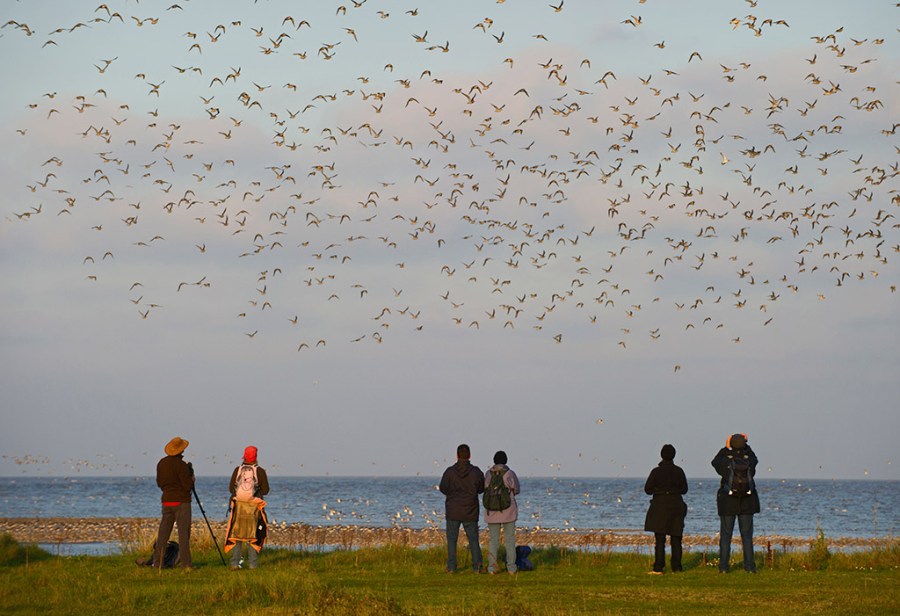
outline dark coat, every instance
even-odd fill
[[[157,484],[162,491],[161,502],[191,502],[191,494],[194,483],[193,471],[183,459],[183,454],[174,456],[167,456],[159,461],[157,468]]]
[[[731,456],[745,454],[749,456],[751,477],[755,476],[758,459],[748,444],[744,449],[734,450],[724,447],[717,453],[711,463],[721,478],[720,485],[717,495],[717,510],[719,516],[730,515],[756,514],[761,511],[758,493],[754,485],[750,495],[729,495],[725,487],[726,478],[728,474]]]
[[[445,516],[447,520],[467,522],[472,521],[478,521],[480,512],[478,495],[484,491],[484,476],[481,470],[466,460],[458,460],[456,464],[447,468],[442,477],[439,487],[441,493],[446,496],[445,509]]]
[[[657,467],[651,471],[644,488],[646,493],[653,495],[645,520],[644,530],[671,536],[682,536],[687,507],[681,496],[687,493],[688,487],[686,477],[682,469],[670,460],[662,460]]]

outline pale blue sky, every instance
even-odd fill
[[[870,2],[864,11],[842,2],[566,1],[558,12],[547,2],[349,2],[228,1],[142,1],[7,3],[0,14],[3,93],[0,132],[8,145],[0,155],[0,327],[2,430],[0,474],[151,474],[164,444],[175,434],[191,440],[188,456],[201,474],[225,474],[250,442],[274,474],[439,474],[465,440],[482,466],[501,448],[521,475],[642,476],[657,462],[660,445],[671,441],[688,476],[709,476],[709,461],[731,431],[747,431],[767,477],[899,479],[892,451],[898,428],[898,293],[897,97],[898,52],[895,2]]]

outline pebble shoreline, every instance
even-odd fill
[[[156,538],[159,518],[0,518],[0,534],[8,533],[19,542],[49,544],[116,543],[126,549],[145,550]],[[299,523],[281,523],[270,524],[268,543],[277,546],[310,549],[331,548],[346,549],[392,545],[419,547],[445,545],[444,529],[432,528],[337,526],[315,526]],[[539,547],[551,546],[594,549],[650,546],[654,543],[652,534],[637,530],[621,529],[610,530],[602,529],[564,530],[523,528],[517,530],[517,543]],[[839,548],[882,548],[896,545],[897,538],[840,537],[826,539],[829,546]],[[755,537],[755,545],[772,549],[806,549],[814,539],[771,535]],[[717,537],[708,535],[686,535],[683,540],[684,547],[701,546],[714,550],[718,543]],[[192,542],[210,540],[204,519],[195,515],[192,524]],[[219,541],[225,535],[225,522],[211,520],[210,524]],[[487,530],[482,530],[483,540],[487,541]]]

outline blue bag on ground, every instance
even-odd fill
[[[532,550],[529,546],[516,546],[516,552],[515,559],[517,570],[522,571],[529,571],[534,570],[534,565],[528,557]]]

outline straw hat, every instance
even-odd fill
[[[179,437],[174,437],[165,447],[165,451],[167,455],[173,456],[181,454],[189,446],[189,441],[186,440]]]

